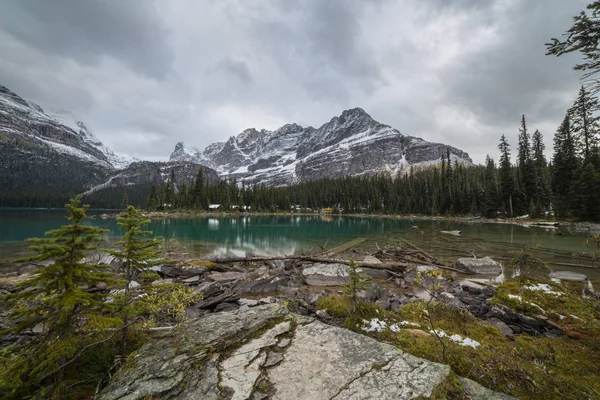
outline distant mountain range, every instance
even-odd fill
[[[71,114],[46,111],[36,104],[22,98],[7,88],[0,85],[0,206],[52,207],[62,207],[68,198],[83,192],[90,194],[111,191],[121,198],[125,189],[130,193],[130,200],[135,201],[133,194],[138,193],[137,203],[141,204],[151,184],[165,182],[173,169],[179,182],[190,181],[195,177],[199,168],[204,168],[207,179],[218,180],[217,172],[197,164],[179,161],[169,162],[145,162],[118,156],[98,140],[81,121],[77,121]]]
[[[392,174],[407,172],[410,167],[420,168],[441,162],[441,158],[449,149],[451,160],[470,165],[472,161],[468,154],[461,150],[447,145],[428,142],[423,139],[403,134],[394,128],[376,121],[362,109],[354,108],[343,112],[318,128],[300,126],[296,124],[287,124],[274,131],[249,129],[229,138],[226,142],[218,142],[210,145],[201,151],[178,142],[170,157],[170,161],[186,161],[203,164],[217,171],[221,177],[236,178],[249,184],[285,185],[300,181],[388,172]]]
[[[177,181],[189,183],[195,176],[199,168],[203,168],[206,179],[232,178],[250,184],[285,185],[300,181],[388,172],[394,174],[439,163],[448,150],[452,160],[469,165],[472,161],[466,152],[450,146],[431,142],[404,134],[389,126],[379,123],[360,108],[349,109],[318,128],[287,124],[274,131],[247,129],[223,142],[211,144],[201,151],[178,142],[168,162],[156,162],[127,159],[116,154],[99,141],[82,122],[76,120],[71,114],[47,111],[0,85],[0,188],[0,206],[62,206],[64,199],[81,192],[91,196],[111,191],[121,196],[124,190],[145,196],[150,185],[165,182],[174,170]]]

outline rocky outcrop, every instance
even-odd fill
[[[288,124],[274,131],[248,129],[224,142],[215,143],[209,146],[202,152],[178,142],[170,160],[194,161],[215,169],[223,176],[235,177],[247,183],[278,185],[285,185],[299,181],[388,172],[393,174],[409,170],[411,166],[417,168],[439,163],[442,156],[449,151],[451,160],[470,165],[471,161],[467,153],[447,145],[428,142],[422,139],[406,135],[391,127],[378,122],[359,107],[344,112],[318,128],[309,127],[305,128],[295,124]]]
[[[392,346],[344,329],[327,325],[314,319],[291,314],[283,307],[273,304],[254,307],[246,310],[220,313],[189,321],[174,330],[160,333],[140,349],[115,376],[99,396],[100,400],[167,399],[214,399],[227,398],[237,400],[255,398],[286,399],[399,399],[428,398],[452,374],[449,367],[409,355]]]

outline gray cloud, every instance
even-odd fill
[[[157,78],[164,78],[169,71],[172,57],[167,41],[168,31],[164,26],[157,13],[153,1],[128,1],[116,2],[105,0],[51,0],[4,0],[0,17],[0,26],[7,31],[43,52],[59,54],[85,64],[98,65],[102,56],[110,56],[120,60],[136,71]]]
[[[195,1],[188,0],[154,1],[3,0],[0,27],[0,83],[46,108],[72,110],[113,150],[142,158],[165,159],[178,140],[201,148],[251,127],[274,129],[287,122],[318,126],[346,108],[361,106],[377,120],[424,139],[449,143],[468,151],[476,161],[482,162],[486,153],[497,155],[496,143],[503,132],[515,146],[520,114],[526,114],[532,129],[539,128],[546,136],[547,149],[551,149],[551,137],[580,86],[578,73],[571,69],[577,56],[557,59],[545,56],[544,42],[569,28],[571,17],[583,9],[589,0],[560,1],[511,0],[417,1],[304,0],[299,2],[251,0]]]

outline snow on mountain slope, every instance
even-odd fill
[[[317,129],[310,127],[304,128],[296,124],[288,124],[274,131],[248,129],[226,141],[209,145],[202,153],[195,148],[189,149],[182,143],[178,143],[170,159],[174,161],[191,161],[201,163],[215,169],[223,177],[233,177],[250,184],[286,185],[297,181],[388,172],[394,174],[406,172],[411,168],[421,168],[440,163],[441,158],[449,150],[451,159],[459,163],[470,165],[472,161],[466,152],[450,146],[428,142],[423,139],[406,135],[391,127],[375,121],[363,109],[355,108],[343,112]]]
[[[34,103],[25,100],[4,86],[0,85],[0,134],[6,138],[21,139],[41,147],[53,150],[61,154],[78,158],[85,162],[90,162],[109,169],[121,169],[126,167],[131,161],[114,153],[95,137],[82,122],[76,120],[72,114],[64,112],[47,112]]]

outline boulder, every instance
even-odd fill
[[[455,268],[463,270],[468,273],[477,274],[498,274],[502,272],[502,265],[489,257],[485,257],[481,258],[460,258],[456,260],[455,264]]]
[[[343,286],[350,283],[350,279],[349,275],[350,267],[343,264],[336,264],[315,263],[311,267],[305,268],[302,272],[307,285],[316,286]]]
[[[330,326],[311,318],[291,314],[278,304],[269,304],[238,311],[210,314],[195,320],[187,321],[175,329],[156,333],[154,338],[143,346],[113,377],[98,397],[101,400],[129,400],[145,398],[162,399],[197,399],[216,400],[222,398],[235,399],[265,398],[266,393],[272,400],[287,399],[397,399],[430,398],[436,389],[449,379],[451,371],[448,366],[435,363],[407,354],[392,346],[342,328]]]

